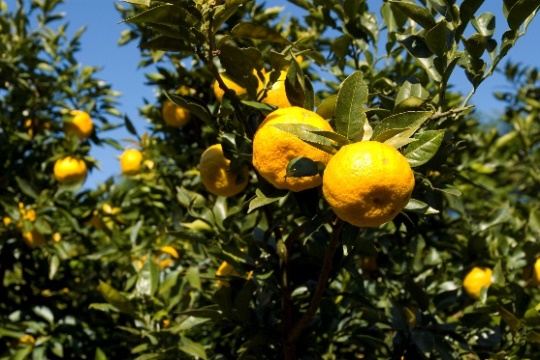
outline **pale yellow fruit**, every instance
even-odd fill
[[[224,156],[221,144],[215,144],[206,149],[201,156],[199,166],[201,181],[208,192],[220,196],[228,197],[236,195],[244,190],[248,183],[249,177],[248,167],[244,166],[238,171],[233,171],[229,169],[230,164],[230,160]]]
[[[139,173],[141,170],[141,166],[143,158],[143,154],[139,150],[135,149],[128,149],[123,152],[120,158],[120,162],[121,168],[122,173],[128,175],[133,175]]]
[[[89,114],[83,111],[76,110],[72,110],[69,114],[73,116],[71,122],[67,122],[64,126],[64,130],[66,134],[72,133],[76,135],[81,140],[85,139],[91,136],[94,128],[93,122]]]
[[[83,160],[79,159],[69,156],[58,160],[57,160],[54,166],[54,175],[57,181],[63,184],[72,183],[82,181],[86,179],[87,173],[87,168],[86,164]]]
[[[294,135],[278,128],[274,125],[288,124],[309,125],[319,130],[334,131],[328,122],[314,112],[298,107],[286,107],[270,113],[259,127],[254,137],[253,144],[253,164],[255,168],[263,178],[277,188],[290,190],[296,192],[319,186],[322,182],[322,178],[318,175],[301,177],[286,177],[288,164],[293,159],[299,157],[306,157],[316,162],[327,164],[332,155],[316,148],[300,139]]]
[[[287,107],[291,106],[286,94],[286,89],[285,84],[287,73],[286,71],[280,71],[280,74],[277,80],[270,86],[270,79],[271,73],[265,74],[265,82],[267,85],[267,89],[263,93],[263,97],[261,102],[281,108]]]
[[[169,100],[165,100],[162,106],[162,116],[166,124],[171,127],[178,128],[182,127],[186,125],[190,122],[191,118],[191,113],[186,109],[182,107],[175,104]]]
[[[358,227],[376,227],[393,219],[409,202],[415,183],[414,174],[407,160],[401,153],[391,146],[376,141],[362,141],[342,147],[329,161],[324,172],[322,189],[325,198],[338,217]]]
[[[481,289],[484,288],[488,288],[491,284],[492,271],[490,268],[482,267],[474,267],[465,277],[463,281],[463,286],[467,294],[472,298],[477,299],[480,297]]]

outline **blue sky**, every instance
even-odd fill
[[[115,1],[109,0],[69,0],[58,8],[66,13],[66,18],[69,23],[69,32],[74,32],[83,26],[88,26],[82,38],[82,46],[77,58],[81,64],[102,67],[99,77],[112,85],[113,89],[122,93],[119,107],[120,111],[128,115],[140,133],[144,132],[147,126],[146,120],[139,116],[138,109],[143,103],[143,99],[154,101],[155,95],[152,88],[143,85],[145,81],[144,74],[148,69],[138,70],[139,53],[135,42],[123,47],[116,45],[121,33],[127,26],[118,22],[122,20],[114,7]],[[525,64],[536,65],[540,56],[540,47],[538,43],[538,34],[540,34],[540,15],[530,25],[527,33],[510,52],[503,64],[508,60]],[[502,108],[503,104],[495,101],[492,92],[504,89],[508,86],[500,74],[495,74],[481,85],[471,101],[480,112],[489,116]],[[94,170],[87,180],[85,186],[92,187],[111,176],[120,172],[117,157],[121,153],[108,146],[103,147],[94,147],[91,154],[100,162],[101,171]],[[496,38],[498,39],[507,26],[501,10],[502,0],[486,0],[480,12],[487,11],[492,12],[497,17],[497,29]],[[457,90],[467,93],[472,89],[459,68],[450,80]],[[298,9],[284,0],[266,0],[267,6],[286,6],[282,15],[291,15]],[[107,136],[122,140],[131,137],[126,131],[122,129],[108,132]],[[373,11],[381,5],[382,1],[367,1]],[[14,8],[15,0],[7,0],[10,9]],[[128,144],[122,141],[123,146]]]

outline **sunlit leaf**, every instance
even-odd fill
[[[231,33],[234,36],[253,39],[269,41],[286,45],[293,45],[290,41],[286,39],[273,29],[265,26],[250,22],[238,23],[232,30]]]
[[[362,137],[364,124],[367,119],[363,106],[368,101],[368,88],[363,79],[361,71],[355,71],[344,80],[340,86],[337,97],[335,108],[335,115],[336,131],[340,134],[351,140]]]
[[[405,156],[412,167],[416,167],[427,163],[437,152],[444,138],[445,130],[428,130],[421,133],[417,136],[417,141],[408,146],[405,152]]]

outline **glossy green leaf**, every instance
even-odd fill
[[[194,357],[195,358],[205,360],[207,359],[207,355],[204,347],[202,344],[194,342],[186,337],[182,336],[178,349],[189,355]]]
[[[123,2],[129,3],[131,4],[140,5],[149,6],[151,1],[152,0],[120,0]]]
[[[159,285],[159,270],[151,254],[147,255],[142,268],[141,269],[138,274],[138,278],[136,284],[136,290],[138,294],[152,296],[156,291]]]
[[[367,118],[363,108],[368,99],[368,87],[364,81],[361,71],[355,71],[344,80],[340,87],[337,95],[335,117],[336,131],[340,134],[351,140],[362,137],[364,124]]]
[[[465,0],[461,3],[459,12],[460,18],[460,23],[456,30],[456,37],[460,37],[469,23],[474,17],[474,16],[485,0]]]
[[[382,142],[397,134],[401,134],[402,137],[409,137],[420,128],[420,126],[432,116],[433,112],[429,111],[417,111],[415,112],[406,112],[392,115],[384,119],[375,126],[372,137],[373,140]]]
[[[285,192],[278,192],[274,194],[265,194],[259,189],[256,190],[256,195],[249,203],[248,213],[250,213],[256,209],[264,206],[278,201],[284,198],[289,193]]]
[[[186,52],[192,51],[193,47],[190,45],[186,44],[182,41],[177,39],[166,36],[159,36],[155,38],[140,44],[140,47],[145,49],[158,50],[172,52],[179,52],[188,51]]]
[[[323,118],[328,120],[334,117],[336,109],[337,95],[331,95],[327,97],[319,104],[319,105],[316,110],[316,113]]]
[[[252,39],[268,41],[277,43],[285,45],[293,45],[290,41],[281,36],[278,32],[271,28],[265,26],[250,22],[238,23],[232,30],[231,33],[233,36]]]
[[[178,95],[166,92],[165,94],[169,100],[179,106],[183,107],[188,110],[188,111],[199,119],[205,122],[212,124],[213,120],[212,116],[209,111],[208,108],[201,103],[192,98],[183,97]]]
[[[333,143],[326,137],[316,134],[316,131],[320,129],[310,125],[300,124],[276,124],[272,126],[287,132],[297,137],[307,143],[321,150],[332,154],[336,152],[336,150]]]
[[[320,174],[324,165],[305,157],[296,157],[289,161],[286,171],[286,177],[299,177],[312,176]]]
[[[128,314],[133,314],[135,309],[134,307],[128,299],[128,298],[121,293],[110,285],[100,280],[98,289],[101,294],[108,303],[112,305],[121,312]]]
[[[441,75],[434,65],[433,54],[422,37],[415,35],[410,36],[400,37],[400,42],[407,50],[418,62],[426,71],[432,80],[440,82],[442,78]]]
[[[149,9],[135,15],[124,20],[126,22],[156,24],[175,26],[181,25],[187,27],[196,26],[201,20],[200,14],[196,12],[187,10],[187,7],[168,4],[164,4]]]
[[[397,1],[393,0],[389,2],[392,7],[405,14],[411,19],[417,23],[425,29],[428,30],[435,26],[436,22],[432,14],[424,7],[411,3],[403,1]]]
[[[490,37],[494,35],[495,32],[496,20],[495,16],[492,13],[486,12],[477,17],[472,20],[472,23],[475,29],[482,35],[486,37]]]
[[[425,42],[428,47],[435,55],[439,56],[443,56],[447,52],[449,47],[448,40],[451,36],[451,32],[449,30],[447,22],[445,20],[441,20],[432,28],[426,33],[425,38]]]
[[[431,207],[427,204],[419,200],[415,199],[410,199],[409,203],[406,205],[405,210],[417,213],[426,215],[439,213],[439,211]]]
[[[212,25],[213,33],[215,34],[227,20],[237,12],[243,5],[252,0],[234,0],[230,1],[226,1],[223,5],[220,5],[215,8],[216,10],[212,19]]]
[[[405,156],[412,167],[416,167],[427,163],[437,152],[444,138],[445,130],[428,130],[419,134],[416,141],[408,146],[405,152]]]
[[[540,7],[540,3],[536,0],[519,0],[514,3],[512,7],[508,9],[508,13],[507,20],[509,26],[512,31],[517,31],[526,20],[528,18],[534,15],[534,14]]]

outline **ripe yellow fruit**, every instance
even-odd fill
[[[287,73],[286,71],[281,71],[279,76],[277,80],[273,83],[271,87],[264,91],[263,96],[261,102],[271,105],[273,105],[279,108],[287,107],[291,106],[286,94],[285,81]],[[265,76],[265,83],[268,84],[269,82],[271,73],[267,73]]]
[[[463,283],[464,288],[468,295],[474,299],[478,299],[480,295],[481,289],[484,287],[488,288],[491,284],[492,271],[490,268],[480,267],[474,267],[465,277]]]
[[[297,192],[318,186],[322,183],[322,179],[319,175],[300,177],[286,177],[287,167],[290,161],[297,157],[306,157],[316,162],[326,163],[330,160],[331,155],[308,144],[294,135],[289,133],[274,126],[280,124],[302,124],[312,126],[320,130],[333,131],[329,123],[317,114],[311,111],[298,107],[286,107],[270,113],[259,127],[254,137],[253,144],[253,165],[262,177],[278,189],[285,189]]]
[[[81,140],[85,139],[91,136],[94,128],[93,122],[89,114],[83,111],[76,110],[72,110],[70,113],[73,117],[71,122],[66,123],[64,126],[64,130],[66,134],[72,133],[76,135]]]
[[[87,168],[86,164],[83,160],[79,159],[69,156],[58,160],[57,160],[54,166],[54,175],[57,181],[63,184],[72,183],[82,181],[86,179],[87,173]]]
[[[221,144],[215,144],[206,149],[201,156],[199,167],[201,180],[206,190],[215,195],[227,197],[233,196],[244,190],[248,183],[248,167],[243,167],[240,172],[229,170],[230,160],[224,156]]]
[[[128,149],[123,152],[120,158],[120,162],[121,168],[122,173],[128,175],[133,175],[139,173],[141,170],[141,166],[143,158],[142,154],[139,150],[135,149]]]
[[[32,345],[35,343],[35,339],[32,335],[26,334],[20,338],[19,339],[19,343],[22,344],[28,345]]]
[[[31,248],[35,248],[38,247],[43,246],[46,242],[44,235],[37,230],[33,229],[30,231],[22,234],[25,244]]]
[[[415,183],[414,174],[407,160],[401,153],[391,146],[376,141],[363,141],[344,146],[336,153],[328,163],[323,176],[323,195],[338,217],[358,227],[376,227],[393,219],[409,202]]]
[[[229,89],[234,91],[237,97],[241,97],[247,93],[247,90],[236,83],[229,78],[223,73],[221,75],[222,80]],[[221,89],[218,82],[214,80],[213,89],[214,93],[218,101],[221,102],[225,93],[223,89]]]
[[[166,124],[171,127],[178,128],[182,127],[189,123],[191,119],[191,113],[186,109],[175,104],[169,100],[165,100],[162,107],[162,116]]]
[[[168,254],[174,258],[177,259],[179,258],[179,254],[177,250],[171,246],[163,246],[160,250],[160,252],[167,254]]]
[[[540,258],[537,258],[534,264],[534,265],[531,278],[531,283],[534,285],[539,285],[540,283]]]

